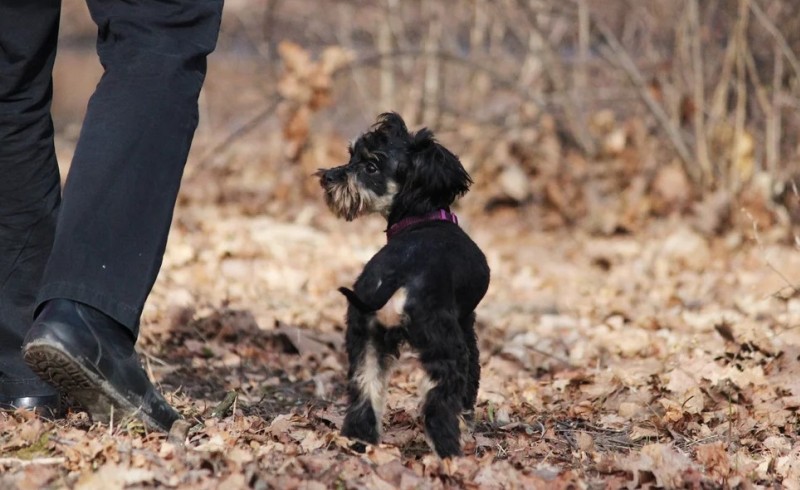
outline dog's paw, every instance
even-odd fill
[[[366,452],[367,446],[364,442],[356,441],[349,446],[351,450],[352,450],[358,453],[363,454]]]

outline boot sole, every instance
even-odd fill
[[[35,342],[25,346],[24,359],[35,373],[71,397],[89,411],[93,419],[105,423],[110,423],[113,414],[114,423],[123,423],[128,419],[137,418],[150,428],[167,432],[170,427],[165,427],[129,401],[111,385],[97,374],[85,368],[78,360],[66,353],[61,345]]]

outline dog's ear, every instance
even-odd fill
[[[373,127],[377,131],[386,135],[386,136],[400,138],[408,138],[409,134],[406,124],[400,115],[395,112],[387,112],[379,115],[376,122]]]
[[[468,191],[472,181],[470,177],[459,161],[458,157],[436,141],[431,130],[424,128],[413,135],[408,151],[408,163],[402,171],[403,194],[408,194],[409,199],[414,199],[427,203],[430,208],[448,207],[458,197],[462,196]]]

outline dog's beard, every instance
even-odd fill
[[[397,191],[397,185],[391,181],[387,184],[387,193],[380,195],[360,185],[355,175],[348,175],[343,182],[332,184],[326,187],[325,198],[326,204],[337,217],[350,221],[365,214],[373,212],[388,216],[395,195]]]

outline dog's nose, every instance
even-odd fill
[[[328,185],[332,184],[341,179],[343,170],[339,167],[327,170],[323,172],[321,180],[324,185]]]

